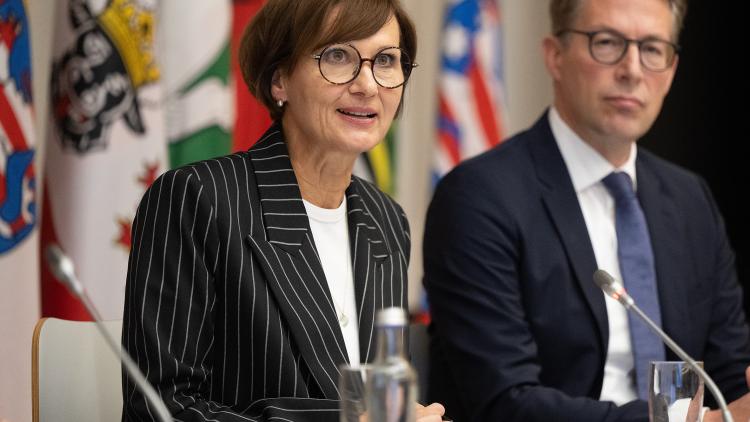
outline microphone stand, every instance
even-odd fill
[[[96,327],[113,353],[117,355],[125,368],[128,375],[133,381],[146,398],[147,402],[155,408],[159,422],[172,422],[173,420],[165,404],[145,377],[127,352],[119,347],[119,344],[106,329],[102,323],[101,316],[82,285],[75,274],[72,262],[56,245],[51,245],[46,248],[46,260],[55,277],[83,304],[85,308],[92,316]]]
[[[600,269],[594,272],[594,281],[606,294],[612,297],[622,304],[627,310],[635,313],[652,331],[658,335],[661,339],[677,356],[688,364],[704,381],[715,398],[721,410],[722,415],[724,422],[734,422],[732,417],[729,411],[724,397],[710,376],[706,373],[704,369],[678,345],[636,305],[632,297],[628,295],[623,286],[618,282],[607,272]]]

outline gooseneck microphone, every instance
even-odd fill
[[[725,398],[709,375],[705,372],[703,368],[680,347],[636,305],[634,300],[627,292],[622,284],[604,270],[599,269],[594,272],[593,277],[594,281],[606,294],[619,302],[629,311],[633,312],[655,333],[659,336],[662,340],[677,356],[688,364],[702,378],[709,389],[716,399],[721,409],[723,420],[726,422],[733,422],[733,419],[727,407]]]
[[[45,258],[50,269],[54,275],[84,306],[93,317],[93,321],[109,347],[119,358],[125,368],[128,375],[135,383],[137,387],[143,394],[149,403],[156,411],[157,416],[160,422],[172,422],[172,418],[164,403],[127,352],[119,347],[117,342],[105,328],[101,321],[101,317],[96,307],[89,297],[85,289],[76,276],[72,260],[64,254],[58,246],[53,244],[45,247]]]

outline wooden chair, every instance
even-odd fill
[[[121,367],[118,357],[110,350],[93,322],[70,321],[53,318],[43,318],[36,325],[33,336],[32,351],[32,410],[33,422],[72,422],[117,421],[121,419],[122,406],[121,385]],[[122,327],[122,320],[104,322],[106,328],[116,340],[120,338]]]

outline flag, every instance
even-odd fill
[[[396,194],[395,154],[398,126],[396,121],[394,121],[388,131],[384,140],[379,143],[370,150],[360,155],[355,163],[353,171],[355,175],[373,183],[382,191],[392,196]]]
[[[432,175],[433,187],[440,178],[463,160],[478,154],[498,144],[504,136],[505,111],[501,15],[497,0],[451,0],[446,7],[443,27],[438,94],[437,143],[434,153]],[[415,321],[429,322],[429,305],[423,291],[420,311],[411,318]]]
[[[0,0],[0,357],[0,419],[18,420],[31,420],[30,378],[31,362],[30,346],[34,326],[39,316],[37,249],[38,245],[36,180],[34,163],[35,151],[33,128],[30,43],[28,21],[23,0]]]
[[[462,160],[482,152],[499,143],[504,135],[503,121],[505,114],[503,81],[502,34],[500,23],[500,11],[495,0],[452,0],[447,7],[444,21],[438,96],[439,105],[438,128],[438,144],[435,150],[433,181],[437,180]]]
[[[120,319],[123,314],[124,290],[130,245],[131,223],[140,200],[147,187],[168,166],[164,109],[157,45],[156,2],[135,0],[110,0],[102,2],[89,2],[85,0],[62,0],[57,2],[50,91],[51,124],[46,146],[45,180],[41,250],[56,242],[75,264],[78,276],[104,319]],[[82,306],[64,290],[43,262],[42,267],[42,311],[45,316],[55,316],[71,319],[90,319]]]
[[[263,4],[264,0],[233,0],[233,14],[231,40],[231,61],[232,75],[235,91],[235,119],[232,151],[242,151],[247,149],[255,143],[271,124],[271,119],[266,109],[251,94],[242,77],[237,54],[242,34],[245,28]]]
[[[166,97],[166,119],[171,167],[176,167],[199,160],[228,154],[231,148],[234,119],[234,92],[230,86],[230,32],[232,20],[232,6],[230,0],[162,0],[160,7],[160,49],[162,53],[159,57],[162,70],[163,89]]]
[[[391,195],[395,195],[397,186],[396,181],[395,164],[395,156],[398,128],[398,123],[394,121],[388,131],[384,140],[363,155],[366,159],[374,180],[379,189]]]

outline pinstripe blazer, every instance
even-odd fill
[[[122,343],[157,390],[176,420],[193,421],[338,420],[338,365],[348,361],[347,352],[280,127],[275,124],[251,150],[174,169],[158,178],[143,197],[133,224],[133,242],[127,278]],[[392,306],[406,307],[406,282],[410,243],[408,225],[404,213],[394,201],[368,183],[354,176],[346,192],[360,339],[360,355],[368,362],[374,357],[374,316],[377,309]],[[154,414],[131,382],[123,376],[123,420],[154,420]]]

